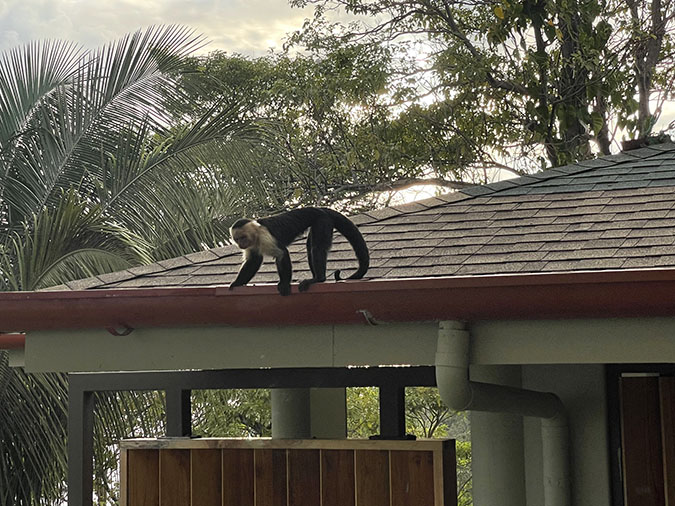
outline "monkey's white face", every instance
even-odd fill
[[[244,250],[256,245],[256,240],[258,231],[253,223],[248,223],[242,227],[231,229],[232,238],[235,242],[239,248]]]

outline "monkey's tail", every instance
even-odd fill
[[[359,265],[358,270],[346,278],[342,278],[340,270],[335,271],[334,276],[336,281],[343,279],[360,279],[364,277],[369,267],[369,250],[363,237],[357,226],[347,217],[333,210],[329,210],[334,222],[334,226],[350,243],[356,255]]]

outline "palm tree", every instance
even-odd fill
[[[141,30],[94,51],[85,51],[71,43],[47,41],[15,48],[0,55],[0,290],[36,290],[74,279],[178,255],[223,243],[225,217],[238,215],[242,206],[231,181],[255,163],[259,129],[243,120],[246,116],[237,106],[213,109],[197,119],[180,125],[165,112],[186,99],[178,78],[183,58],[203,46],[204,40],[185,27],[169,26]],[[51,503],[62,497],[65,466],[66,378],[58,375],[31,375],[8,367],[7,358],[0,351],[0,505]],[[126,406],[109,401],[101,411],[112,423],[121,420],[120,410]],[[137,407],[140,398],[128,397],[126,408]]]

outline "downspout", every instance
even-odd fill
[[[469,381],[469,353],[470,335],[464,324],[456,321],[440,321],[436,358],[436,377],[440,396],[450,409],[460,411],[469,410],[495,412],[503,412],[541,418],[542,431],[544,489],[544,506],[571,506],[569,459],[569,441],[567,417],[562,402],[555,394],[522,389],[500,385]]]

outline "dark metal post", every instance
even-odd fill
[[[169,437],[191,437],[191,390],[175,389],[168,389],[165,391],[166,407],[166,435]]]
[[[405,438],[405,386],[394,385],[392,386],[380,386],[379,390],[380,412],[380,437],[384,439],[393,438],[391,439]]]
[[[85,390],[69,375],[68,439],[68,506],[91,506],[93,502],[93,424],[94,396],[93,392]]]

